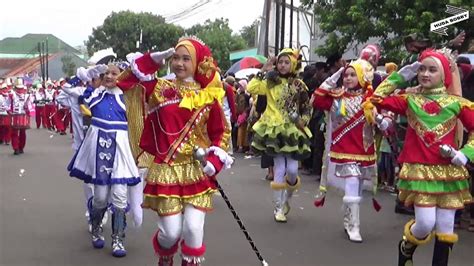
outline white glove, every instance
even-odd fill
[[[164,65],[164,60],[170,57],[174,54],[175,50],[174,48],[169,48],[168,50],[164,51],[154,52],[150,54],[151,57],[155,63],[160,65]]]
[[[421,64],[421,63],[417,61],[409,65],[402,67],[398,72],[398,74],[402,76],[406,82],[407,82],[413,79],[417,74],[417,72]]]
[[[88,76],[88,72],[86,68],[82,67],[78,68],[76,72],[76,76],[84,82],[88,82],[91,81],[90,77]]]
[[[342,73],[344,69],[344,67],[342,67],[330,77],[325,80],[320,87],[320,88],[328,90],[331,89],[335,88],[337,84],[338,79],[339,80]]]
[[[385,131],[390,125],[389,119],[388,118],[384,118],[383,116],[379,114],[376,118],[375,120],[379,129],[383,131]]]
[[[211,164],[208,160],[206,164],[206,165],[203,169],[204,174],[206,174],[208,176],[214,176],[216,174],[216,170],[212,163]]]
[[[143,56],[143,54],[139,52],[134,52],[136,53],[130,53],[126,55],[126,58],[129,63],[132,63],[132,61],[142,56]]]
[[[456,155],[452,158],[451,163],[457,166],[463,166],[467,164],[468,159],[461,151],[457,151],[457,150],[455,151]]]
[[[87,69],[87,73],[88,77],[92,80],[93,79],[99,78],[101,74],[103,74],[107,71],[108,67],[105,65],[100,64],[102,65],[97,65],[89,68]]]

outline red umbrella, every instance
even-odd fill
[[[228,69],[226,73],[235,73],[239,71],[240,70],[250,68],[261,68],[266,61],[266,58],[262,56],[258,55],[256,56],[252,56],[244,57],[240,60],[235,63]]]

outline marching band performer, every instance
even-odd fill
[[[374,69],[368,61],[359,59],[340,69],[325,81],[314,93],[313,107],[331,112],[328,118],[329,155],[331,163],[335,166],[334,174],[328,176],[329,184],[344,191],[343,201],[344,205],[344,229],[350,241],[360,243],[362,239],[360,232],[360,202],[362,198],[362,189],[365,181],[370,182],[377,178],[376,171],[376,158],[374,140],[374,129],[365,116],[361,104],[373,93],[372,84]],[[342,76],[342,87],[336,86]],[[385,130],[389,121],[383,120]]]
[[[56,111],[54,99],[55,99],[56,90],[54,89],[53,84],[49,79],[46,83],[46,87],[44,90],[44,99],[45,105],[43,113],[43,120],[48,130],[52,130],[54,129],[53,116],[55,115]]]
[[[126,211],[128,203],[128,186],[134,186],[140,183],[140,179],[137,167],[134,161],[129,142],[126,109],[122,92],[116,85],[120,69],[115,65],[109,64],[105,73],[103,85],[84,96],[84,101],[89,107],[92,117],[91,125],[86,134],[84,140],[71,161],[68,167],[71,176],[81,179],[86,183],[94,185],[93,197],[90,212],[90,218],[92,226],[91,239],[94,248],[104,248],[104,238],[101,223],[108,206],[109,197],[112,205],[112,255],[116,257],[126,256],[126,251],[123,240],[125,236],[126,218]]]
[[[5,82],[1,84],[0,91],[0,144],[9,145],[11,138],[11,117],[10,113],[11,105],[11,97],[12,91],[8,88],[6,80]]]
[[[84,110],[89,112],[83,114],[80,106],[79,99],[82,99],[87,89],[90,92],[101,86],[102,79],[100,76],[102,71],[106,70],[106,66],[97,66],[86,69],[82,67],[77,69],[76,76],[72,78],[63,86],[61,91],[56,98],[56,101],[63,106],[68,107],[72,112],[71,126],[73,129],[73,141],[72,148],[76,153],[83,141],[86,130],[83,127],[83,115],[90,115],[90,110]],[[88,203],[92,200],[94,187],[89,183],[83,183],[83,190],[85,198],[86,214],[88,218],[89,231],[92,232],[92,226],[90,216],[90,210],[91,204]],[[107,211],[104,215],[103,222],[107,220]]]
[[[290,48],[284,48],[276,58],[270,58],[261,70],[267,71],[265,79],[262,72],[251,80],[247,87],[249,93],[255,95],[267,95],[267,107],[259,120],[253,125],[254,136],[252,147],[258,151],[274,157],[274,179],[271,183],[274,199],[274,218],[276,222],[286,222],[290,207],[289,202],[295,190],[299,187],[301,182],[298,173],[298,161],[306,158],[311,155],[310,144],[311,132],[306,126],[311,116],[311,109],[309,105],[308,89],[304,83],[296,77],[301,65],[301,56],[298,51]],[[276,61],[276,70],[273,70],[273,65]]]
[[[142,206],[156,211],[158,215],[158,230],[152,238],[153,247],[159,258],[159,265],[172,265],[174,256],[181,243],[182,265],[201,265],[206,249],[203,239],[205,214],[213,208],[213,195],[216,190],[215,177],[222,169],[230,167],[232,159],[227,153],[230,130],[221,106],[225,93],[218,73],[216,64],[208,47],[200,40],[194,37],[185,37],[180,39],[174,49],[144,55],[132,60],[130,69],[123,73],[119,85],[126,94],[139,102],[146,102],[148,114],[144,122],[144,126],[139,148],[155,157],[149,167],[144,192],[145,198]],[[176,76],[174,80],[156,79],[154,74],[163,64],[164,59],[171,56],[170,67]],[[195,147],[208,148],[207,161],[204,166],[194,156]],[[129,119],[144,120],[143,116]]]
[[[12,147],[14,151],[14,155],[18,155],[24,153],[24,148],[26,144],[26,129],[30,129],[30,113],[34,111],[32,105],[32,100],[21,78],[17,78],[15,82],[15,88],[11,95],[11,107],[10,111],[12,124],[11,137]]]
[[[448,50],[426,50],[419,56],[419,61],[404,67],[397,72],[393,72],[379,87],[375,92],[373,97],[366,104],[366,108],[370,114],[373,103],[380,109],[388,110],[401,115],[406,115],[408,120],[408,126],[404,145],[398,161],[403,164],[399,174],[399,200],[409,206],[414,204],[415,214],[415,219],[408,222],[404,227],[403,238],[399,243],[399,255],[398,266],[413,265],[413,255],[418,245],[427,244],[434,236],[435,240],[432,265],[443,266],[448,265],[449,253],[453,246],[458,240],[458,236],[454,232],[454,220],[456,209],[460,209],[473,200],[469,192],[469,175],[465,166],[468,161],[474,161],[474,103],[459,96],[448,94],[460,90],[459,79],[455,78],[458,70]],[[417,93],[389,96],[396,88],[402,86],[417,75],[419,84]],[[461,122],[469,135],[467,143],[462,147],[458,146],[456,130],[458,118]]]
[[[46,129],[46,123],[44,119],[45,105],[45,94],[43,86],[40,83],[36,85],[34,92],[35,113],[36,128],[38,129],[40,128],[42,124]]]

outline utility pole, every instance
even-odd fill
[[[45,42],[43,42],[45,41],[41,42],[41,47],[43,58],[43,79],[45,83],[47,78],[46,71],[46,66],[45,49]]]
[[[281,24],[280,28],[281,30],[280,45],[281,49],[285,48],[285,28],[286,10],[286,0],[282,0],[281,9],[282,7],[281,16]]]
[[[40,65],[40,69],[41,77],[44,83],[44,64],[42,54],[41,48],[41,44],[39,41],[37,45],[38,50]]]
[[[280,28],[279,30],[280,20],[280,0],[275,0],[275,4],[276,6],[275,10],[276,14],[275,19],[275,56],[278,55],[279,51],[280,35],[279,37]]]
[[[269,43],[269,39],[268,41],[269,35],[269,24],[271,4],[271,0],[266,0],[265,5],[266,9],[265,12],[265,28],[264,47],[264,54],[267,58],[269,55],[268,47]]]
[[[293,22],[294,4],[294,0],[291,0],[290,3],[290,30],[289,43],[289,47],[292,48],[293,48]]]
[[[46,39],[46,77],[48,80],[49,76],[49,51],[48,36]]]

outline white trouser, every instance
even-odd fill
[[[360,185],[364,182],[358,177],[347,177],[349,178],[345,178],[345,196],[353,197],[357,197],[361,196],[361,192],[362,186]]]
[[[159,233],[158,234],[158,242],[161,247],[168,249],[172,247],[182,237],[188,247],[195,248],[201,248],[203,244],[205,212],[198,209],[191,205],[187,205],[184,209],[184,214],[182,213],[166,216],[160,216],[158,220]]]
[[[285,173],[286,174],[288,178],[288,182],[292,185],[296,184],[298,172],[298,161],[293,159],[292,158],[279,155],[279,156],[274,157],[274,182],[277,183],[286,183],[285,177]]]
[[[92,184],[84,183],[83,184],[83,190],[85,198],[85,202],[86,210],[88,210],[88,203],[89,199],[93,196],[94,186]]]
[[[454,230],[454,219],[456,210],[448,209],[443,209],[435,207],[419,207],[415,206],[415,224],[411,227],[411,231],[414,236],[419,239],[424,239],[435,229],[437,233],[449,234],[453,234]]]
[[[127,207],[127,185],[123,184],[115,184],[110,186],[106,185],[94,185],[93,207],[98,209],[102,209],[107,207],[110,197],[110,202],[117,208],[123,209]]]

